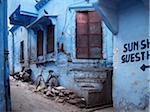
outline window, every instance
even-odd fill
[[[96,11],[78,11],[76,15],[76,46],[76,57],[79,59],[98,59],[102,58],[102,30],[100,17],[98,15]]]
[[[37,56],[42,56],[43,54],[43,31],[42,30],[38,30],[37,33]]]
[[[51,53],[54,52],[54,25],[51,25],[51,24],[47,26],[47,53]]]
[[[20,44],[20,62],[23,62],[24,60],[24,41],[21,41]]]
[[[21,31],[22,33],[22,28],[20,29]]]

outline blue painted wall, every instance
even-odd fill
[[[150,69],[148,68],[142,70],[142,68],[143,64],[147,66],[150,64],[149,45],[150,45],[149,40],[150,36],[149,29],[149,11],[148,7],[149,2],[145,0],[134,0],[130,1],[116,0],[113,4],[109,5],[111,1],[107,2],[102,0],[99,0],[99,6],[95,5],[96,8],[111,30],[115,35],[114,38],[114,57],[113,64],[114,68],[113,81],[113,97],[115,112],[149,112],[149,108],[150,104],[149,100],[150,98],[150,91],[149,86],[150,84],[149,79],[150,79],[149,75],[149,71]],[[115,3],[118,4],[117,10],[114,10]],[[129,58],[129,62],[124,62],[126,56],[128,56],[127,61]],[[131,50],[131,45],[135,45],[135,49],[133,46]],[[114,33],[115,29],[118,33]],[[130,50],[126,51],[130,46]],[[117,27],[118,25],[118,29],[117,31]]]
[[[11,70],[14,68],[14,73],[15,72],[21,71],[22,68],[20,67],[24,66],[28,66],[28,50],[27,46],[28,32],[26,28],[21,26],[16,28],[14,29],[16,30],[13,30],[9,38],[10,38],[10,39],[9,43],[11,47],[9,47],[10,53],[10,63],[12,64],[10,64],[12,68],[11,69]],[[20,45],[23,40],[24,44],[24,63],[21,63],[20,56]],[[13,71],[10,71],[12,72],[13,72]]]
[[[27,39],[26,44],[28,49],[29,50],[25,52],[28,54],[28,60],[31,60],[29,65],[33,71],[33,78],[34,80],[43,68],[43,77],[46,79],[48,75],[48,70],[54,70],[59,77],[60,84],[64,86],[75,90],[81,93],[79,85],[75,82],[74,78],[77,77],[97,76],[102,73],[92,68],[96,68],[99,69],[103,67],[109,66],[113,63],[114,68],[113,85],[113,95],[114,107],[116,112],[148,112],[149,98],[150,93],[149,88],[150,83],[149,82],[150,78],[148,74],[149,74],[149,69],[142,71],[140,67],[144,64],[147,65],[149,64],[149,59],[145,59],[135,62],[122,63],[122,56],[138,52],[149,51],[149,48],[147,48],[140,50],[141,45],[139,44],[139,49],[134,51],[122,52],[125,50],[124,46],[126,43],[137,42],[141,43],[141,40],[148,39],[150,35],[148,31],[148,17],[149,13],[147,7],[148,2],[144,2],[147,0],[141,0],[137,1],[135,0],[129,1],[117,0],[113,3],[109,3],[110,6],[107,7],[108,3],[105,6],[105,1],[101,0],[99,5],[102,7],[96,7],[97,11],[101,10],[99,13],[104,21],[103,24],[103,35],[104,39],[103,44],[103,55],[106,60],[83,60],[76,59],[75,54],[75,27],[75,15],[76,11],[81,10],[95,10],[91,3],[88,3],[83,0],[68,0],[62,1],[58,0],[50,1],[38,11],[38,18],[44,15],[44,8],[51,17],[55,26],[55,52],[51,54],[46,54],[46,41],[43,47],[45,48],[44,55],[45,56],[39,57],[40,60],[49,61],[53,62],[43,65],[37,66],[35,63],[38,58],[36,56],[37,52],[36,43],[36,35],[34,31],[28,28],[26,32],[28,36],[21,37],[21,39]],[[64,43],[64,47],[67,54],[70,53],[73,61],[72,63],[67,63],[68,55],[62,53],[58,53],[57,49],[57,42]],[[116,6],[115,2],[118,2],[121,1],[119,7]],[[74,68],[80,68],[81,71],[73,71]],[[100,89],[101,85],[94,84],[94,86]],[[92,72],[88,71],[89,67],[93,69]],[[23,9],[29,11],[28,6]],[[109,30],[110,29],[115,35],[114,37]],[[113,46],[114,48],[114,57],[112,52]],[[20,32],[19,27],[15,32]],[[14,41],[20,41],[20,37]],[[21,66],[18,62],[18,67],[22,67]],[[83,69],[88,68],[84,72]],[[114,58],[112,63],[112,56]],[[19,51],[16,49],[16,53]],[[19,68],[15,70],[20,70]],[[106,26],[109,26],[109,29]],[[61,33],[64,32],[64,35]],[[44,39],[46,40],[46,37]],[[114,46],[113,45],[114,41]]]
[[[112,34],[103,22],[102,24],[103,28],[103,56],[105,60],[80,59],[76,59],[75,37],[76,35],[75,33],[76,25],[75,21],[76,11],[85,10],[94,10],[94,7],[92,5],[92,0],[89,4],[84,0],[67,0],[63,1],[57,0],[50,0],[49,2],[38,11],[38,19],[43,16],[47,16],[51,16],[50,17],[52,21],[55,26],[55,49],[54,53],[48,54],[46,52],[46,35],[44,38],[44,42],[43,46],[44,50],[44,55],[39,57],[37,57],[37,51],[36,34],[29,26],[21,32],[20,29],[21,27],[17,28],[13,33],[17,33],[14,36],[14,54],[16,55],[14,60],[16,61],[14,64],[15,72],[20,71],[21,66],[22,66],[19,62],[19,58],[18,58],[20,50],[18,49],[20,44],[20,40],[25,40],[26,44],[24,45],[28,47],[25,48],[25,54],[28,54],[27,59],[27,60],[31,60],[30,61],[29,65],[33,72],[32,77],[34,80],[39,75],[41,70],[43,70],[43,76],[46,81],[48,74],[48,70],[54,70],[55,74],[60,77],[59,78],[60,84],[66,87],[74,90],[81,94],[81,90],[80,85],[78,85],[75,81],[75,77],[94,77],[102,75],[102,77],[106,77],[106,73],[101,73],[103,72],[98,69],[105,67],[110,67],[112,66],[113,50],[113,38]],[[65,44],[64,45],[64,49],[66,53],[62,52],[58,53],[58,49],[57,42]],[[102,88],[102,85],[97,83],[91,83],[91,85],[93,85],[98,89]],[[38,61],[37,60],[40,62],[47,61],[51,61],[51,62],[43,65],[39,64],[34,64]],[[68,59],[71,55],[72,62],[68,64]],[[81,70],[81,71],[77,72],[78,71],[71,71],[75,68],[77,68]],[[45,9],[48,13],[48,15],[46,15],[44,12]],[[86,69],[84,72],[81,68]],[[93,70],[89,72],[89,68]],[[28,12],[28,7],[26,7],[26,8]],[[64,35],[62,35],[62,32],[64,32]],[[46,30],[44,30],[45,32],[46,34]]]
[[[140,42],[145,39],[149,39],[148,24],[148,9],[145,8],[143,3],[138,3],[133,6],[132,6],[127,9],[123,9],[119,11],[119,31],[118,35],[114,39],[114,48],[116,51],[115,57],[119,59],[114,59],[115,62],[114,67],[114,104],[117,109],[118,112],[125,110],[125,111],[134,112],[140,111],[143,112],[148,112],[149,99],[150,95],[149,86],[149,69],[144,70],[143,72],[140,68],[143,64],[148,65],[149,65],[149,61],[150,57],[148,60],[147,57],[146,52],[149,51],[149,48],[146,48],[142,50],[140,49],[141,45]],[[143,52],[144,50],[145,52],[144,60],[141,59],[141,60],[137,62],[133,61],[135,62],[122,63],[121,56],[123,55],[135,53],[139,53]],[[138,47],[140,48],[137,50],[129,51],[125,53],[122,51],[126,48],[124,48],[124,44],[133,42],[137,42],[138,40],[139,44]],[[133,57],[134,61],[135,59],[135,54]],[[148,43],[148,47],[150,43]]]
[[[1,41],[0,48],[0,76],[1,74],[0,79],[0,112],[5,112],[10,111],[10,95],[9,80],[9,76],[8,59],[8,42],[7,44],[8,40],[7,35],[8,34],[7,29],[7,0],[1,0],[0,5],[0,43]]]
[[[0,58],[1,56],[0,63],[0,67],[1,65],[0,70],[0,75],[1,73],[0,82],[0,89],[1,87],[0,92],[0,111],[4,111],[6,108],[6,102],[5,95],[5,91],[4,84],[5,86],[4,82],[5,78],[4,77],[4,71],[5,73],[4,68],[4,32],[5,34],[4,30],[0,30],[0,36],[3,38],[0,38],[1,42],[0,47]],[[0,20],[0,25],[1,23],[0,28],[3,29],[3,26],[6,26],[2,23],[5,21],[2,15],[3,15],[3,11],[5,10],[4,7],[4,2],[0,3],[0,13],[1,11],[0,15],[1,13]]]

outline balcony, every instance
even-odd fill
[[[37,19],[38,14],[32,12],[26,11],[22,9],[21,5],[19,5],[17,9],[13,12],[9,18],[10,20],[10,24],[24,26],[26,26],[30,24]]]

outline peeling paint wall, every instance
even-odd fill
[[[12,41],[13,43],[13,38],[10,32],[9,34],[8,39],[8,43],[9,47],[8,45],[9,54],[9,58],[8,56],[9,62],[10,75],[11,74],[15,73],[14,72],[13,63],[13,45]]]
[[[80,59],[76,59],[76,49],[75,45],[76,39],[75,40],[76,32],[76,25],[75,21],[76,11],[83,10],[94,10],[94,9],[91,4],[86,2],[82,0],[82,1],[79,0],[74,2],[69,0],[63,1],[55,0],[57,1],[51,1],[46,5],[39,11],[39,16],[43,16],[44,12],[44,8],[48,13],[48,15],[52,16],[56,15],[55,22],[55,52],[50,54],[46,54],[45,56],[46,61],[51,61],[50,63],[44,64],[44,66],[39,65],[38,68],[34,63],[37,59],[36,55],[34,54],[37,54],[36,43],[36,36],[34,32],[32,31],[28,34],[30,35],[31,49],[31,62],[30,67],[32,68],[33,72],[33,78],[35,79],[38,74],[39,76],[39,69],[44,69],[44,78],[46,79],[48,75],[48,70],[54,70],[57,76],[58,74],[60,81],[60,82],[63,86],[77,90],[79,90],[80,89],[74,80],[74,73],[70,72],[71,67],[72,68],[81,68],[82,74],[82,76],[86,76],[87,73],[82,71],[82,67],[84,68],[89,67],[93,68],[96,67],[97,69],[103,67],[107,67],[107,66],[111,67],[112,63],[112,48],[112,34],[105,25],[103,22],[103,37],[104,41],[103,46],[103,57],[106,59],[104,60]],[[65,54],[64,52],[58,52],[59,47],[58,49],[57,43],[62,44],[63,42]],[[69,58],[71,58],[72,62],[68,62]],[[93,71],[93,76],[97,73]],[[100,72],[99,72],[100,75],[102,73]],[[62,36],[62,32],[64,33]],[[91,74],[90,71],[89,74]]]
[[[104,23],[105,22],[102,22],[103,32],[103,55],[104,59],[100,60],[96,59],[95,60],[91,59],[76,59],[76,48],[75,44],[76,40],[76,22],[75,18],[76,14],[76,11],[87,10],[94,10],[94,8],[91,3],[88,3],[84,0],[52,0],[47,3],[43,8],[39,10],[38,15],[38,19],[39,18],[45,15],[46,16],[50,16],[52,21],[55,26],[54,39],[55,40],[54,53],[47,54],[46,51],[46,36],[44,36],[44,42],[43,46],[44,50],[44,55],[39,57],[37,57],[37,37],[35,32],[31,29],[30,28],[26,30],[22,27],[19,27],[18,29],[13,32],[14,34],[15,56],[15,61],[14,65],[15,71],[19,71],[21,67],[21,65],[19,61],[19,42],[23,40],[24,40],[28,48],[25,48],[25,55],[27,52],[28,56],[28,59],[30,63],[29,65],[33,72],[32,77],[35,80],[37,76],[41,73],[41,69],[43,69],[43,76],[45,80],[47,79],[49,70],[54,70],[55,73],[58,77],[61,85],[74,90],[81,94],[81,86],[83,85],[79,85],[75,80],[76,75],[80,77],[91,78],[96,77],[96,76],[100,78],[106,78],[106,73],[103,68],[107,69],[107,67],[112,67],[113,47],[112,33],[109,30]],[[101,83],[97,83],[93,82],[94,83],[88,83],[100,90],[101,90],[102,86]],[[64,52],[59,52],[60,47],[57,43],[65,45],[64,46]],[[46,10],[48,14],[44,14],[44,10]],[[73,69],[75,69],[80,69],[77,71]],[[22,28],[22,32],[19,30]],[[85,69],[85,68],[89,68],[90,69]],[[99,70],[99,69],[103,69],[104,70]],[[70,61],[71,59],[71,62],[67,62]]]
[[[147,50],[150,54],[149,50],[150,42],[149,38],[148,22],[148,18],[149,12],[142,2],[137,2],[132,6],[127,8],[123,8],[123,9],[119,11],[119,31],[118,35],[114,38],[114,63],[113,92],[115,112],[149,112],[148,108],[150,95],[149,82],[149,75],[150,69],[146,68],[144,72],[141,68],[143,64],[148,65],[150,64],[150,56],[147,52]],[[137,47],[131,47],[133,42],[138,42],[138,43]],[[124,60],[124,56],[122,55],[126,55],[127,57],[125,60],[127,59],[129,61],[122,61]],[[142,58],[142,56],[141,52],[145,52],[144,56]],[[134,54],[139,53],[137,56]],[[143,49],[143,46],[144,42],[145,44]],[[149,42],[146,41],[148,38]],[[136,58],[138,57],[139,59]]]
[[[0,67],[1,65],[0,70],[0,75],[1,73],[0,82],[0,111],[5,111],[6,107],[5,90],[4,85],[5,85],[4,82],[5,79],[4,76],[5,78],[4,73],[5,73],[4,68],[5,64],[4,66],[4,40],[5,36],[4,38],[5,32],[4,30],[0,30],[0,38],[1,36],[0,41],[1,41],[0,48],[0,58],[1,56],[0,63]],[[5,11],[4,6],[4,2],[1,2],[0,5],[0,16],[1,14],[0,19],[0,29],[4,29],[2,28],[6,26],[3,24],[5,20],[6,19],[2,16],[4,9]]]
[[[10,39],[9,40],[9,46],[10,46],[14,47],[12,48],[9,47],[10,52],[12,53],[9,55],[13,57],[10,57],[10,62],[12,65],[10,66],[14,67],[12,69],[14,68],[14,72],[18,72],[21,71],[23,65],[24,66],[28,66],[28,52],[27,43],[28,37],[28,33],[27,29],[21,26],[19,27],[15,30],[14,31],[9,38],[12,38]],[[20,56],[20,45],[23,40],[24,42],[24,61],[25,62],[21,63]]]
[[[1,41],[0,46],[0,111],[3,112],[10,111],[11,106],[10,105],[10,96],[9,79],[9,75],[8,58],[8,42],[7,33],[8,35],[7,28],[7,0],[1,0],[0,3],[0,43]]]
[[[29,48],[25,48],[28,55],[28,59],[30,63],[30,67],[33,71],[32,78],[35,79],[40,73],[41,69],[43,69],[43,76],[46,81],[48,74],[48,70],[54,70],[55,74],[59,76],[60,84],[68,88],[78,91],[82,96],[81,87],[75,80],[76,76],[80,78],[85,77],[92,78],[96,76],[104,78],[106,74],[99,70],[105,67],[111,67],[113,62],[114,69],[113,78],[113,97],[115,112],[148,112],[149,98],[150,91],[149,89],[150,81],[149,72],[149,68],[143,69],[142,64],[149,65],[149,54],[146,52],[149,51],[149,42],[144,49],[139,49],[143,46],[141,43],[145,44],[150,35],[148,29],[148,15],[148,11],[142,2],[142,0],[137,2],[136,0],[128,1],[127,0],[127,4],[134,3],[135,1],[138,3],[127,7],[122,7],[117,13],[112,10],[106,10],[107,13],[111,12],[112,15],[116,15],[113,18],[109,17],[110,21],[116,26],[115,31],[119,28],[119,32],[117,36],[113,36],[109,30],[103,22],[103,38],[104,36],[103,45],[103,56],[105,60],[80,59],[76,59],[76,54],[75,39],[76,35],[75,31],[76,27],[75,19],[76,11],[87,10],[94,10],[94,8],[91,4],[92,0],[88,3],[83,0],[62,0],[64,1],[56,0],[50,0],[44,7],[39,10],[38,14],[38,18],[39,18],[45,15],[50,15],[52,21],[55,26],[55,49],[54,53],[48,54],[44,50],[44,56],[37,58],[37,49],[36,36],[35,32],[31,29],[25,30],[23,36],[24,37],[20,36],[14,40],[16,41],[20,41],[25,38],[27,47]],[[130,45],[135,42],[138,42],[138,49],[126,51],[128,44]],[[15,68],[16,70],[20,70],[21,65],[16,57]],[[64,52],[58,52],[59,47],[57,43],[64,45]],[[143,57],[138,58],[140,54],[136,56],[132,53],[140,53],[145,52]],[[100,82],[93,85],[100,90],[102,87]],[[125,56],[129,56],[130,53],[130,62],[122,62],[125,60]],[[38,64],[38,58],[45,63],[42,64]],[[17,32],[21,35],[19,28],[13,33]],[[45,9],[49,13],[47,14],[43,13]],[[18,55],[19,49],[16,49],[16,54]],[[43,45],[44,49],[46,44],[45,42]],[[119,27],[117,26],[117,22],[119,22]],[[47,37],[44,37],[44,43],[45,41]],[[114,51],[113,48],[113,40],[114,42]],[[14,46],[18,47],[18,43]],[[67,61],[71,59],[71,63]],[[112,63],[112,57],[114,58]],[[125,3],[121,5],[126,5]],[[94,83],[89,83],[92,85]],[[119,18],[115,17],[119,16]]]

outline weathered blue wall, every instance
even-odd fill
[[[27,29],[26,29],[23,27],[18,27],[13,31],[12,32],[12,33],[10,37],[8,37],[12,39],[9,39],[9,46],[10,46],[12,47],[9,47],[10,55],[10,64],[11,70],[13,70],[14,67],[14,71],[12,71],[10,72],[17,72],[21,71],[22,66],[28,66],[28,53],[27,49],[28,51],[27,44],[28,34]],[[23,40],[24,42],[24,63],[20,63],[21,59],[20,61],[20,44]]]
[[[10,91],[9,84],[9,77],[8,60],[8,42],[7,44],[8,40],[7,35],[8,34],[7,29],[7,0],[1,0],[0,3],[0,43],[1,41],[0,48],[0,112],[3,112],[10,111],[10,93],[9,89]]]
[[[46,35],[44,38],[44,42],[43,46],[44,50],[44,55],[39,57],[37,57],[37,43],[36,37],[37,39],[35,32],[31,29],[29,28],[32,26],[28,26],[28,30],[23,30],[21,33],[20,28],[20,27],[13,32],[15,34],[16,32],[16,35],[14,35],[14,54],[16,54],[15,59],[14,67],[16,72],[21,69],[21,65],[19,62],[19,49],[20,42],[21,40],[25,40],[25,42],[28,47],[29,48],[25,48],[25,54],[28,54],[29,59],[27,60],[30,60],[30,68],[31,68],[33,72],[32,77],[34,80],[40,73],[41,69],[43,69],[43,77],[46,79],[48,75],[48,71],[50,70],[54,70],[54,71],[59,77],[60,84],[66,87],[77,91],[81,93],[80,91],[80,87],[75,80],[76,77],[97,77],[102,76],[102,78],[106,77],[106,73],[104,73],[100,70],[98,70],[104,67],[112,67],[113,47],[113,38],[112,34],[103,22],[102,27],[103,25],[103,54],[104,60],[80,59],[76,59],[76,49],[75,44],[76,40],[75,39],[76,35],[75,32],[76,26],[75,19],[76,11],[85,10],[94,10],[94,8],[91,3],[88,3],[84,0],[63,0],[65,1],[57,0],[50,0],[46,5],[39,10],[38,14],[38,18],[39,18],[43,16],[50,16],[52,21],[55,26],[55,49],[54,53],[48,54],[46,54]],[[65,44],[64,45],[64,49],[66,53],[62,52],[58,53],[58,49],[57,42]],[[90,84],[93,85],[100,90],[102,85],[94,82]],[[52,61],[47,63],[43,65],[37,63],[38,61],[40,62],[47,61]],[[68,63],[69,53],[73,62],[69,63]],[[49,13],[47,14],[43,13],[45,9]],[[79,71],[73,70],[75,68],[80,69]],[[27,6],[26,8],[28,12],[29,11]],[[62,35],[62,32],[64,32],[64,35]],[[46,34],[46,30],[44,30],[45,32]]]
[[[113,93],[114,107],[116,112],[148,112],[149,98],[150,91],[149,90],[149,80],[150,80],[148,67],[145,71],[142,71],[141,66],[144,64],[149,66],[149,60],[146,56],[139,61],[134,62],[122,63],[122,56],[125,55],[146,51],[149,51],[149,47],[141,50],[141,41],[145,39],[149,39],[148,24],[149,24],[148,19],[148,10],[142,1],[142,0],[137,1],[135,0],[130,1],[124,0],[125,3],[121,3],[120,7],[116,9],[116,4],[113,3],[112,7],[108,6],[108,7],[105,6],[101,8],[101,12],[100,13],[105,21],[106,24],[113,33],[118,35],[114,37],[103,22],[103,34],[104,38],[103,49],[104,57],[106,60],[82,60],[76,59],[75,54],[76,49],[75,46],[75,15],[76,11],[81,10],[94,10],[94,7],[83,0],[68,0],[62,1],[58,0],[52,1],[50,0],[44,7],[39,10],[38,14],[38,18],[44,15],[44,8],[53,19],[53,23],[55,26],[55,52],[51,54],[46,55],[46,42],[44,45],[45,50],[44,52],[44,56],[39,58],[43,61],[51,61],[51,62],[43,65],[37,66],[35,63],[38,59],[36,55],[37,54],[36,41],[36,34],[30,29],[28,29],[28,36],[22,37],[27,39],[26,43],[29,52],[26,51],[29,57],[30,62],[30,66],[33,71],[33,78],[34,80],[43,68],[43,77],[46,79],[48,75],[48,70],[54,70],[59,77],[60,84],[64,86],[75,90],[80,91],[80,85],[77,84],[74,79],[77,77],[91,77],[99,75],[103,73],[98,69],[108,66],[111,66],[113,53],[112,52],[113,46],[112,42],[114,38],[114,58],[113,62],[114,64],[113,89]],[[58,53],[57,49],[57,42],[64,43],[64,48],[67,54],[70,53],[73,62],[68,64],[68,56],[63,53]],[[123,52],[125,50],[124,45],[133,42],[139,41],[139,46],[138,50]],[[101,85],[95,84],[95,86],[100,89]],[[133,54],[132,62],[136,58]],[[74,68],[81,69],[78,71],[74,70]],[[25,8],[29,11],[27,6]],[[17,37],[16,40],[20,41]],[[19,29],[15,31],[19,32]],[[19,49],[17,49],[16,52],[17,53]],[[118,2],[120,0],[115,0]],[[64,35],[61,33],[64,32]],[[106,75],[104,74],[102,77]]]
[[[9,58],[8,56],[9,62],[10,75],[11,74],[13,74],[13,70],[14,72],[13,67],[13,43],[12,45],[13,39],[11,33],[9,33],[8,40],[9,40],[8,43],[9,47],[8,45],[9,54]]]
[[[4,37],[5,33],[4,35],[5,31],[4,30],[0,30],[0,38],[1,36],[0,41],[1,41],[0,48],[0,75],[1,73],[0,81],[0,111],[2,111],[0,112],[5,111],[6,107],[5,90],[4,85],[5,85],[4,82],[5,78],[4,77],[4,71],[5,73],[4,68]],[[0,29],[4,29],[2,28],[6,25],[4,24],[3,24],[5,20],[6,19],[2,16],[3,14],[4,9],[5,11],[4,6],[4,0],[1,4],[0,2]]]
[[[150,80],[149,73],[149,67],[145,68],[143,65],[149,66],[150,62],[150,55],[149,48],[150,44],[149,37],[150,39],[149,26],[149,10],[148,6],[149,2],[145,0],[135,0],[129,1],[117,0],[113,2],[115,3],[110,5],[111,0],[110,2],[106,1],[100,0],[99,5],[100,6],[96,5],[95,6],[99,13],[105,21],[111,30],[116,36],[114,36],[114,57],[113,64],[114,68],[113,79],[113,97],[115,112],[149,112],[149,108],[150,104],[149,99],[150,101],[150,91],[149,86],[150,85],[149,78]],[[118,10],[113,10],[113,7],[117,4],[118,4],[116,8]],[[118,25],[118,30],[116,29],[117,27]],[[116,30],[117,33],[114,32]]]
[[[32,68],[33,72],[33,78],[35,78],[38,74],[39,76],[39,69],[42,68],[44,69],[44,78],[46,79],[48,75],[48,70],[52,69],[53,70],[54,70],[57,75],[59,75],[60,82],[63,86],[77,90],[79,90],[80,89],[74,80],[75,74],[74,76],[74,72],[70,72],[71,69],[76,68],[81,68],[90,67],[92,68],[96,66],[98,70],[101,66],[105,67],[106,65],[111,66],[112,62],[112,48],[112,34],[105,25],[103,22],[103,38],[104,36],[103,50],[104,58],[107,60],[96,60],[76,59],[76,55],[75,40],[75,36],[76,36],[75,32],[76,26],[75,19],[76,11],[83,10],[94,10],[93,6],[89,2],[89,4],[83,0],[73,1],[69,0],[63,1],[55,0],[57,1],[51,1],[46,5],[39,11],[39,18],[44,15],[44,8],[48,13],[48,15],[52,16],[56,16],[55,19],[56,22],[54,23],[55,25],[55,52],[51,54],[45,55],[47,60],[52,60],[56,63],[46,64],[42,67],[37,67],[36,65],[31,63],[30,67]],[[37,58],[35,55],[37,51],[36,48],[36,35],[31,31],[31,58],[33,60],[37,60]],[[59,42],[60,44],[63,43],[64,45],[64,49],[67,54],[71,54],[71,57],[73,62],[72,63],[68,63],[68,55],[67,55],[63,53],[58,53],[57,49],[58,49],[57,43]],[[80,74],[82,76],[87,76],[90,74],[94,74],[91,76],[96,76],[97,73],[93,71],[93,73],[89,72],[88,73],[84,72],[78,73],[76,74]],[[62,32],[64,32],[64,35],[62,35]]]
[[[114,48],[115,52],[114,57],[114,75],[113,79],[114,83],[113,89],[114,97],[114,104],[116,108],[116,112],[120,112],[124,111],[129,112],[139,112],[137,111],[144,112],[148,112],[149,99],[150,95],[149,86],[149,71],[150,69],[148,68],[144,71],[143,71],[139,68],[144,64],[149,66],[149,62],[150,56],[148,60],[147,57],[146,52],[149,51],[149,47],[147,47],[141,51],[140,47],[142,47],[141,42],[143,40],[149,39],[148,20],[148,11],[142,2],[137,3],[130,7],[126,8],[123,9],[119,11],[119,31],[118,35],[114,38]],[[136,62],[136,58],[134,54],[133,57],[134,62],[122,63],[121,59],[123,55],[135,53],[139,53],[144,52],[145,50],[145,54],[144,59]],[[123,52],[125,50],[124,45],[124,44],[129,43],[133,42],[137,42],[138,40],[139,44],[138,47],[140,49],[131,51]],[[138,56],[142,57],[141,54]],[[150,45],[148,42],[148,46]]]

